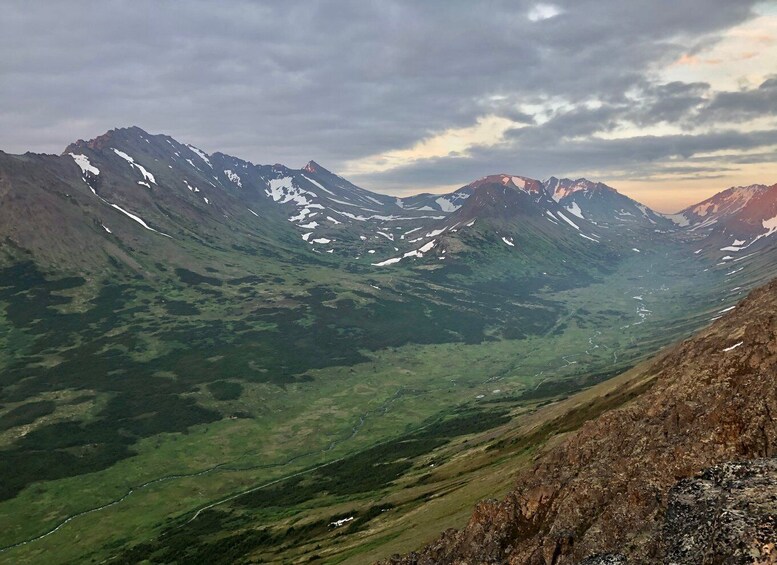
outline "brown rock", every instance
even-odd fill
[[[777,281],[754,292],[731,313],[694,338],[687,340],[652,366],[656,384],[632,402],[588,422],[555,448],[542,455],[533,469],[523,472],[514,490],[501,502],[480,503],[463,531],[449,531],[422,551],[387,561],[396,564],[457,564],[494,563],[560,565],[577,563],[596,554],[608,559],[628,558],[629,563],[660,563],[662,525],[668,506],[669,492],[678,480],[694,476],[704,469],[723,462],[775,456],[777,445]],[[725,351],[740,342],[741,346]]]

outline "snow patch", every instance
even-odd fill
[[[95,175],[99,175],[100,173],[99,169],[91,164],[87,156],[78,154],[70,153],[71,156],[82,171],[83,174],[88,173]]]
[[[307,206],[311,204],[305,195],[315,196],[315,194],[301,189],[293,185],[293,177],[285,177],[278,179],[272,179],[268,180],[269,188],[264,192],[276,202],[281,203],[293,202],[301,206]]]
[[[777,216],[770,219],[762,221],[762,225],[764,229],[767,229],[767,232],[756,237],[747,247],[751,246],[759,240],[763,238],[768,237],[774,234],[777,230]]]
[[[127,211],[115,204],[110,204],[110,206],[124,214],[133,220],[138,223],[143,227],[148,230],[159,234],[168,237],[172,237],[167,234],[158,231],[151,227],[143,220],[138,216],[134,214]]]
[[[134,159],[127,154],[117,149],[113,148],[114,153],[131,164],[134,164]]]
[[[581,219],[585,219],[579,206],[576,202],[573,202],[565,208],[570,213],[576,216]]]
[[[380,201],[372,197],[365,195],[363,197],[371,201],[380,206],[383,206],[383,202]]]
[[[342,526],[347,523],[355,519],[353,518],[355,517],[346,517],[348,518],[341,519],[330,523],[330,526],[337,528]]]
[[[373,263],[372,266],[385,266],[395,264],[401,261],[401,258],[393,258],[377,263]]]
[[[133,168],[137,168],[141,173],[144,179],[149,181],[154,184],[156,184],[156,181],[154,175],[146,170],[143,166],[135,162],[133,158],[127,154],[117,149],[113,148],[114,153],[129,163]]]
[[[558,211],[557,213],[559,217],[565,221],[573,227],[578,230],[580,230],[580,229],[575,223],[565,216],[562,212]]]
[[[207,154],[194,146],[190,145],[186,146],[205,162],[208,166],[212,168],[212,166],[211,162],[210,162]]]
[[[430,241],[417,250],[420,251],[418,252],[425,253],[429,251],[436,245],[436,241]]]
[[[305,175],[302,175],[306,180],[315,186],[319,188],[325,192],[331,195],[335,194],[329,190],[322,185],[318,182],[313,179],[310,178]]]
[[[445,212],[454,212],[462,206],[455,205],[449,200],[445,197],[439,197],[434,201],[439,205],[441,210]]]
[[[225,169],[224,173],[229,180],[234,184],[240,188],[242,188],[242,182],[240,176],[236,173],[229,169]]]
[[[526,180],[520,177],[511,177],[511,181],[517,188],[521,189],[525,189],[527,184]]]

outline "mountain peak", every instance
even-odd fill
[[[65,154],[71,152],[75,149],[82,149],[86,148],[94,150],[99,150],[111,145],[116,139],[146,139],[153,136],[138,126],[128,126],[128,127],[109,129],[106,133],[89,140],[80,139],[75,142],[70,144],[64,151]]]
[[[515,175],[511,175],[504,173],[489,175],[470,183],[467,187],[474,189],[486,186],[499,185],[509,188],[516,189],[529,193],[534,193],[541,192],[542,185],[539,181],[526,177]]]
[[[617,194],[617,190],[603,183],[591,181],[582,177],[574,180],[569,178],[560,178],[552,176],[543,183],[547,194],[558,201],[565,197],[578,192],[601,191],[608,191]]]
[[[311,173],[323,172],[324,173],[332,173],[313,160],[310,160],[303,168],[304,171]]]

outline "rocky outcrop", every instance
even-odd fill
[[[502,501],[480,502],[464,530],[447,532],[420,552],[393,558],[388,562],[416,565],[502,563],[517,565],[571,565],[594,555],[613,560],[625,555],[629,563],[656,563],[667,549],[662,540],[663,524],[671,500],[679,513],[682,490],[671,490],[679,480],[692,477],[709,467],[730,461],[774,457],[777,452],[777,281],[751,294],[735,310],[693,339],[688,339],[649,368],[655,376],[654,385],[634,401],[592,420],[539,458],[533,468],[521,474],[515,489]]]
[[[683,480],[671,490],[662,535],[662,562],[674,565],[695,565],[703,563],[724,563],[729,565],[762,564],[777,564],[777,459],[725,464],[709,469],[696,478]]]
[[[578,565],[629,565],[626,559],[623,555],[617,554],[607,554],[605,555],[599,555],[590,557],[580,562]]]

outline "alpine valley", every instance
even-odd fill
[[[530,555],[551,555],[543,563],[566,563],[617,539],[588,535],[577,549],[556,549],[541,539],[559,525],[578,527],[562,512],[584,507],[566,476],[579,460],[564,439],[589,421],[586,453],[597,453],[598,438],[639,434],[626,425],[630,412],[596,420],[603,413],[628,405],[635,422],[652,423],[651,408],[674,399],[667,368],[695,359],[712,363],[740,327],[757,322],[758,314],[734,317],[737,302],[777,273],[777,185],[738,186],[671,216],[658,213],[599,182],[552,177],[543,181],[511,174],[488,175],[453,192],[400,198],[366,191],[311,160],[302,169],[255,164],[131,127],[69,145],[61,155],[0,155],[0,563],[366,563],[417,550],[451,527],[467,528],[404,560],[408,562],[522,562]],[[544,521],[531,531],[531,544],[513,548],[494,516],[512,504],[535,503],[538,481],[547,475],[568,505],[538,501]],[[609,476],[662,483],[641,466],[635,469],[610,440],[587,465],[606,468]],[[714,338],[714,353],[662,349],[701,330]],[[727,460],[695,453],[692,463],[671,469],[673,481]],[[701,402],[692,372],[684,372],[690,413],[677,408],[677,421],[688,422]],[[518,477],[530,486],[469,520],[478,500],[508,495]],[[631,450],[662,450],[657,431]],[[657,510],[648,493],[633,506],[646,516]],[[601,531],[628,522],[612,518]],[[633,555],[648,555],[647,540]]]

